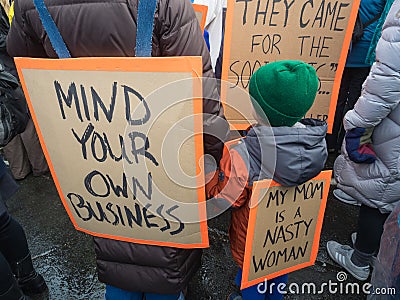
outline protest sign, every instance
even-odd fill
[[[192,4],[197,18],[201,29],[203,32],[205,28],[207,14],[208,10],[208,7],[205,5],[196,4]]]
[[[261,282],[314,264],[317,255],[320,235],[326,203],[330,185],[331,171],[323,171],[322,173],[305,183],[294,187],[284,187],[273,181],[267,180],[255,182],[252,197],[250,201],[250,214],[247,233],[241,288],[245,288]]]
[[[341,0],[316,1],[304,0],[277,1],[261,0],[228,0],[224,46],[222,79],[228,82],[221,85],[221,97],[225,105],[225,114],[231,125],[239,129],[247,129],[248,123],[254,122],[251,112],[249,97],[247,93],[239,91],[243,89],[247,91],[250,77],[261,66],[269,62],[280,60],[300,60],[310,64],[315,68],[320,81],[316,101],[305,117],[312,117],[327,121],[329,133],[332,128],[340,82],[351,39],[352,31],[356,18],[360,0],[347,1]]]
[[[201,84],[202,64],[201,57],[136,58],[99,58],[43,59],[19,58],[15,59],[21,81],[39,137],[61,199],[76,229],[97,236],[138,243],[185,248],[207,247],[208,243],[203,176],[199,160],[203,155],[202,124],[202,91]]]

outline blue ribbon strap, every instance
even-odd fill
[[[156,9],[157,0],[140,0],[138,7],[138,14],[136,42],[136,57],[151,57],[152,47],[152,36],[154,24],[154,17]],[[35,6],[41,20],[43,26],[48,35],[52,46],[59,58],[71,58],[71,55],[62,37],[43,0],[33,0]]]
[[[139,0],[138,9],[137,33],[136,40],[136,48],[135,52],[137,57],[151,57],[152,47],[152,36],[154,24],[154,17],[156,9],[157,0]]]
[[[33,0],[35,7],[38,12],[43,26],[49,37],[52,46],[59,58],[71,58],[71,55],[60,33],[49,12],[47,8],[44,3],[44,0]]]

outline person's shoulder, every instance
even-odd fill
[[[16,0],[18,1],[13,1],[14,7],[14,9],[21,10],[23,11],[35,9],[35,4],[34,6],[33,0]]]
[[[17,1],[13,1],[15,8],[23,12],[31,11],[32,10],[36,10],[35,4],[34,4],[33,0],[15,0]],[[49,0],[44,2],[47,8],[55,6],[59,6],[72,4],[76,4],[82,2],[89,2],[86,0],[77,1],[71,0]]]
[[[178,19],[178,20],[182,18],[182,16],[187,17],[192,16],[192,12],[194,15],[194,11],[190,2],[189,1],[177,0],[160,0],[158,1],[159,9],[159,15],[164,18],[171,18]]]
[[[176,0],[158,0],[158,5],[159,3],[160,10],[163,9],[173,9],[178,10],[185,6],[186,5],[186,1]]]
[[[100,5],[103,3],[108,3],[106,4],[115,3],[126,3],[126,1],[120,0],[94,0],[96,1],[90,0],[47,0],[45,1],[44,1],[47,8],[52,7],[58,7],[74,5],[96,5],[94,4]],[[20,8],[31,9],[36,9],[33,0],[16,0],[14,5],[18,5]],[[160,2],[165,0],[159,0]],[[168,1],[170,0],[166,0],[164,1]]]

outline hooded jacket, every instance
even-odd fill
[[[135,56],[135,50],[138,4],[138,0],[49,0],[45,3],[72,57],[112,57]],[[160,293],[178,293],[184,288],[200,264],[201,249],[192,250],[142,245],[99,238],[95,239],[99,280],[125,290]],[[203,80],[203,120],[204,134],[204,151],[219,161],[222,154],[223,141],[229,129],[223,114],[211,65],[210,56],[206,46],[196,16],[189,0],[159,0],[156,9],[152,42],[152,56],[202,56],[203,74],[209,80]],[[47,58],[58,58],[40,21],[32,0],[15,0],[14,17],[7,41],[7,50],[11,56]]]
[[[260,125],[251,128],[245,138],[227,143],[220,164],[220,169],[206,185],[207,198],[217,198],[226,200],[233,208],[231,222],[229,231],[230,245],[233,257],[237,264],[242,267],[244,255],[247,228],[250,209],[248,204],[251,197],[253,182],[259,180],[272,179],[284,186],[295,186],[303,183],[318,175],[323,168],[327,157],[327,152],[325,138],[327,127],[326,123],[315,119],[305,119],[300,122],[306,126],[284,127],[271,127]]]
[[[400,53],[400,1],[396,0],[393,4],[384,23],[381,37],[376,48],[376,62],[372,67],[369,75],[363,85],[362,93],[354,108],[345,115],[344,122],[344,129],[349,130],[357,127],[366,128],[374,127],[372,138],[372,145],[377,158],[373,164],[358,164],[350,160],[344,147],[340,156],[336,159],[334,167],[335,178],[338,183],[338,187],[353,198],[373,208],[377,208],[383,213],[390,213],[400,201],[400,79],[400,57],[394,54]]]
[[[363,29],[363,34],[360,40],[352,44],[349,51],[346,62],[346,67],[370,67],[372,63],[366,63],[366,59],[368,51],[371,46],[374,34],[378,24],[379,23],[378,18],[372,23]],[[386,2],[386,0],[361,0],[358,12],[359,15],[363,24],[365,24],[373,19],[380,14],[383,13]]]

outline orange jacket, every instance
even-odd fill
[[[250,209],[248,204],[252,194],[252,186],[254,181],[270,178],[285,186],[293,186],[301,184],[314,177],[322,170],[327,156],[325,137],[327,127],[325,122],[311,119],[303,119],[301,126],[293,127],[277,127],[255,126],[249,130],[246,137],[228,142],[225,144],[219,170],[214,173],[210,172],[206,178],[206,191],[208,199],[216,200],[217,205],[226,203],[225,208],[229,206],[233,209],[229,231],[230,245],[233,258],[241,268],[243,264],[248,221]]]
[[[235,146],[241,143],[241,140],[234,140],[226,143],[223,152],[222,158],[220,162],[220,168],[217,172],[207,175],[206,180],[206,190],[207,198],[219,198],[229,202],[229,205],[233,208],[229,232],[230,246],[233,258],[240,267],[242,267],[244,255],[247,227],[249,215],[249,209],[248,202],[251,197],[252,187],[248,186],[248,170],[244,160],[235,148]]]

